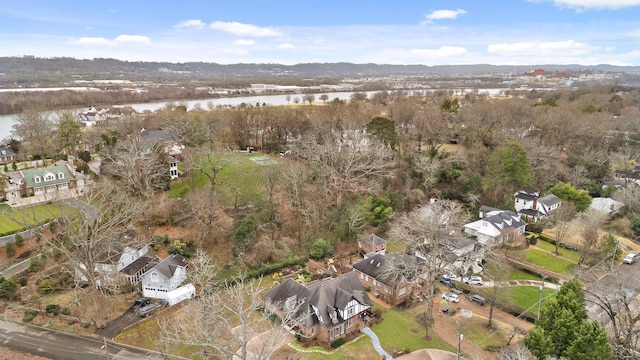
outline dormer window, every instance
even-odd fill
[[[64,173],[60,172],[58,174],[58,179],[64,179]]]
[[[40,176],[35,176],[34,178],[34,182],[36,183],[40,183],[41,181],[41,180]]]
[[[44,176],[44,181],[51,181],[55,180],[55,175],[51,173],[46,173]]]

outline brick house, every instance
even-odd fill
[[[284,321],[286,326],[290,326],[305,338],[316,339],[327,348],[335,340],[359,332],[366,324],[367,315],[372,303],[354,271],[343,275],[314,282],[306,286],[290,279],[279,285],[267,293],[263,298],[266,307],[272,311]]]
[[[415,268],[419,259],[414,256],[394,253],[384,254],[379,253],[366,258],[354,264],[352,271],[356,273],[360,281],[365,288],[370,288],[375,297],[379,297],[390,304],[395,306],[404,302],[406,298],[410,298],[417,284],[414,278],[403,276],[401,270],[396,277],[385,274],[385,267],[391,266],[399,270],[406,269]]]
[[[372,234],[364,236],[358,240],[358,245],[360,250],[362,254],[375,254],[380,253],[384,255],[386,252],[386,247],[387,241],[383,239],[372,233]]]

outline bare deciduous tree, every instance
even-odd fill
[[[114,149],[106,149],[101,154],[103,161],[102,170],[103,174],[108,175],[119,182],[122,188],[127,190],[132,195],[138,197],[147,197],[159,191],[162,191],[168,188],[170,180],[168,160],[162,148],[159,144],[155,144],[149,147],[144,143],[140,141],[125,141],[117,144]]]
[[[109,181],[103,180],[87,193],[87,203],[99,205],[97,217],[89,213],[97,210],[87,211],[87,217],[78,217],[76,212],[67,212],[62,207],[63,218],[61,222],[65,227],[62,237],[49,243],[61,257],[63,267],[70,269],[76,274],[76,296],[87,295],[90,302],[79,308],[83,316],[92,317],[98,326],[106,322],[105,312],[100,310],[105,297],[105,291],[109,291],[116,280],[112,278],[113,274],[105,274],[97,270],[102,263],[117,262],[125,247],[132,246],[139,248],[145,246],[134,236],[123,236],[129,225],[133,224],[143,216],[148,211],[148,203],[140,199],[132,200],[128,193],[117,184]],[[82,285],[87,285],[85,289],[80,289]]]
[[[325,131],[315,135],[311,134],[302,138],[298,149],[299,155],[318,167],[324,179],[326,186],[326,190],[336,200],[336,204],[340,206],[342,196],[349,193],[373,193],[381,188],[384,179],[394,176],[395,161],[391,150],[374,140],[367,137],[363,130],[354,130],[335,132]]]
[[[160,324],[161,331],[161,340],[167,343],[181,344],[195,346],[201,349],[198,355],[205,356],[214,355],[224,359],[241,359],[264,360],[269,359],[275,350],[282,345],[283,340],[288,333],[285,327],[281,325],[281,321],[274,321],[270,306],[263,306],[261,280],[250,280],[242,277],[234,284],[229,283],[217,290],[203,293],[197,298],[191,301],[183,308],[183,312],[179,318],[167,319]],[[284,316],[283,322],[287,322],[291,317]]]
[[[46,158],[52,151],[54,147],[52,140],[55,139],[54,133],[54,123],[50,118],[50,114],[46,112],[34,111],[25,111],[17,116],[17,122],[13,126],[12,134],[22,141],[21,147],[24,149],[23,153],[29,153],[33,156],[42,159]]]
[[[465,221],[466,216],[459,205],[453,202],[442,200],[436,200],[431,204],[420,207],[393,220],[390,226],[389,235],[391,241],[399,243],[408,251],[415,251],[418,256],[424,259],[418,269],[420,273],[415,275],[421,277],[426,281],[428,301],[424,312],[421,316],[422,322],[428,330],[433,322],[433,299],[435,292],[435,287],[438,277],[442,275],[444,264],[444,255],[447,250],[446,244],[452,241],[456,236],[461,224]]]

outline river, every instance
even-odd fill
[[[249,105],[263,104],[270,105],[282,105],[293,103],[297,97],[301,103],[303,102],[304,94],[290,94],[288,95],[261,95],[234,97],[225,97],[196,100],[189,100],[167,101],[121,105],[115,105],[112,107],[120,107],[127,106],[132,108],[138,112],[153,111],[159,110],[169,104],[178,104],[185,105],[189,111],[198,108],[206,110],[220,106],[237,106],[243,103]],[[0,115],[0,140],[10,137],[13,125],[18,121],[18,114],[10,114],[8,115]],[[337,98],[343,100],[349,99],[354,92],[327,92],[330,101]],[[477,89],[478,93],[497,94],[509,90],[508,88],[498,88],[494,89]],[[456,93],[462,94],[475,91],[471,89],[455,89]],[[75,113],[86,110],[88,108],[76,108],[68,111]],[[380,91],[370,91],[366,93],[368,98]],[[314,94],[316,102],[320,101],[319,98],[323,93]],[[436,89],[432,90],[416,90],[419,91],[436,91]],[[404,91],[408,94],[412,91]],[[60,111],[54,111],[51,113],[56,113]]]

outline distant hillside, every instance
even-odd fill
[[[71,58],[38,58],[26,57],[0,57],[0,83],[7,87],[18,85],[28,86],[33,84],[44,85],[49,82],[68,82],[76,80],[115,79],[164,81],[174,81],[178,80],[231,79],[254,79],[258,81],[275,77],[280,78],[324,78],[375,77],[394,75],[406,75],[432,77],[470,76],[491,73],[519,75],[533,68],[542,68],[549,72],[558,71],[591,72],[640,72],[640,67],[627,67],[608,65],[587,66],[579,65],[555,65],[521,66],[479,64],[475,65],[443,65],[439,66],[409,65],[334,63],[307,63],[292,65],[270,64],[231,64],[227,65],[200,62],[180,63],[154,62],[132,62],[99,58],[91,60],[82,60]]]

